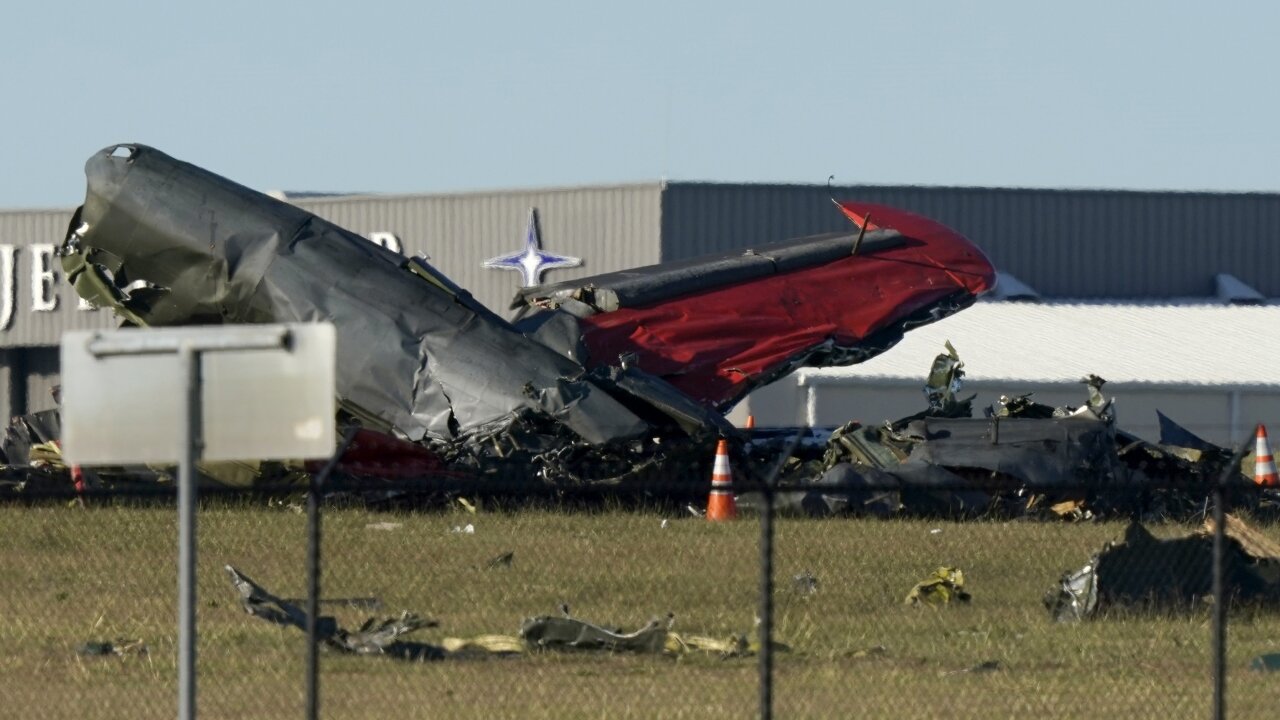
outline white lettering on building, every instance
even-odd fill
[[[0,245],[0,329],[6,330],[10,327],[16,302],[16,294],[15,271],[17,248],[10,244]]]
[[[53,261],[55,249],[54,244],[32,244],[32,311],[47,312],[55,310],[58,306],[57,277],[53,268]]]
[[[33,243],[28,245],[30,258],[31,310],[35,312],[54,312],[60,308],[59,287],[63,281],[59,270],[55,243]],[[19,276],[25,274],[20,265],[21,245],[6,243],[0,245],[0,331],[11,330],[14,321],[20,289]],[[388,231],[373,231],[367,236],[370,241],[396,253],[403,254],[403,243],[396,233]],[[77,308],[82,311],[93,311],[99,308],[83,298],[77,298]]]

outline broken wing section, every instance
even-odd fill
[[[583,366],[522,335],[418,259],[412,262],[329,222],[142,144],[107,147],[87,161],[87,198],[74,217],[62,249],[64,271],[83,297],[115,309],[136,326],[329,321],[337,330],[337,394],[343,409],[373,425],[413,440],[449,441],[503,430],[524,415],[544,416],[571,429],[590,444],[641,434],[648,425],[587,378]]]
[[[607,274],[520,292],[513,306],[543,311],[561,311],[578,316],[591,367],[634,353],[636,366],[669,382],[698,401],[724,411],[748,392],[802,366],[846,365],[861,362],[890,348],[911,328],[941,319],[967,306],[994,285],[995,269],[976,246],[958,233],[934,221],[891,207],[862,203],[840,203],[840,210],[861,226],[856,232],[804,238],[737,253]]]

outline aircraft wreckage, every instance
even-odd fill
[[[961,311],[995,283],[993,267],[970,241],[936,222],[897,209],[861,203],[835,203],[853,225],[849,232],[797,239],[722,255],[615,272],[520,291],[512,304],[516,320],[501,319],[421,258],[406,258],[306,212],[143,145],[108,147],[88,160],[86,201],[74,215],[60,252],[66,274],[82,298],[115,311],[128,326],[329,321],[337,330],[337,398],[343,422],[364,427],[338,469],[355,477],[475,481],[493,478],[553,486],[682,485],[704,490],[714,441],[727,436],[742,467],[769,467],[792,447],[795,428],[747,436],[729,425],[722,414],[750,391],[803,366],[855,364],[891,348],[909,329]],[[1005,397],[976,418],[970,401],[957,398],[964,372],[958,353],[950,346],[933,361],[924,392],[929,406],[921,413],[877,426],[853,423],[803,442],[780,474],[780,507],[809,513],[1092,516],[1189,515],[1201,509],[1209,481],[1220,474],[1232,454],[1162,419],[1166,437],[1153,444],[1117,429],[1101,378],[1086,378],[1087,402],[1079,407],[1050,408],[1024,396]],[[78,475],[58,463],[58,415],[55,409],[16,419],[5,432],[0,490],[20,491],[34,481],[93,486],[165,479],[163,468],[86,469]],[[251,464],[204,469],[208,480],[236,486],[297,479],[304,469]]]
[[[722,414],[750,391],[800,367],[855,364],[891,348],[907,330],[964,309],[994,284],[994,269],[978,248],[959,234],[931,220],[890,207],[839,201],[836,208],[852,221],[851,231],[803,238],[701,259],[655,265],[522,290],[511,304],[517,319],[507,322],[419,257],[406,258],[316,216],[143,145],[119,145],[102,150],[86,162],[87,199],[74,215],[60,253],[67,278],[86,301],[113,309],[127,327],[331,321],[337,332],[337,401],[344,419],[429,450],[449,472],[479,474],[502,468],[552,484],[645,481],[668,469],[704,465],[715,437],[738,437]],[[20,451],[56,439],[56,416],[10,430],[7,462],[14,466],[30,460]]]

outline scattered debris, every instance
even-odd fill
[[[1258,656],[1252,659],[1249,666],[1251,670],[1263,672],[1267,672],[1280,671],[1280,653],[1271,653]]]
[[[469,523],[464,526],[454,526],[450,532],[457,534],[475,534],[475,528],[473,524]]]
[[[1084,405],[1053,407],[1035,402],[1030,395],[1002,396],[979,417],[973,417],[970,399],[957,400],[964,370],[955,349],[950,345],[935,359],[924,389],[929,406],[922,412],[876,426],[853,421],[831,432],[825,443],[802,443],[796,456],[787,461],[778,484],[776,506],[780,511],[819,516],[842,514],[882,516],[917,515],[945,517],[1026,516],[1075,521],[1127,516],[1191,518],[1201,511],[1210,483],[1218,478],[1231,460],[1231,451],[1203,441],[1160,414],[1161,442],[1148,442],[1117,428],[1112,399],[1103,394],[1105,380],[1092,374],[1081,381],[1087,392]],[[750,458],[760,466],[770,465],[786,442],[801,430],[757,431],[752,438]],[[1239,501],[1265,506],[1268,493],[1257,493],[1244,475],[1238,475]],[[763,500],[752,491],[739,497],[742,506],[758,510]]]
[[[986,673],[995,672],[1003,669],[1002,663],[997,660],[988,660],[971,667],[962,669],[942,672],[941,675],[946,676],[969,673]]]
[[[965,580],[962,570],[954,567],[941,566],[927,578],[916,584],[905,598],[904,604],[937,606],[950,603],[954,600],[960,602],[969,602],[972,596],[964,590]]]
[[[366,529],[380,531],[391,531],[396,530],[402,527],[403,523],[387,522],[374,523],[366,524]]]
[[[439,645],[407,641],[401,638],[421,629],[438,627],[438,622],[406,611],[395,617],[381,619],[371,616],[355,631],[344,630],[333,617],[321,616],[316,619],[316,634],[325,647],[344,653],[360,655],[382,655],[405,660],[437,660],[474,655],[507,655],[524,654],[532,650],[563,650],[678,655],[694,652],[717,654],[724,657],[736,657],[754,654],[760,647],[743,635],[732,635],[724,639],[701,635],[681,635],[671,632],[675,616],[669,613],[664,620],[655,619],[631,634],[572,618],[567,604],[561,604],[559,616],[542,616],[524,620],[518,636],[494,634],[465,638],[447,637]],[[241,605],[248,614],[278,625],[306,630],[307,616],[299,601],[277,597],[228,564],[225,569],[240,598]],[[96,643],[88,654],[123,653],[109,644]],[[489,565],[501,561],[510,564],[511,552],[496,557]],[[789,651],[790,647],[775,641],[772,646],[778,651]]]
[[[507,551],[489,560],[484,566],[489,569],[510,567],[513,563],[514,557],[514,551]]]
[[[1109,543],[1081,569],[1065,572],[1058,586],[1045,595],[1044,604],[1057,621],[1078,621],[1115,608],[1186,610],[1210,601],[1212,596],[1211,577],[1214,522],[1210,519],[1194,532],[1181,538],[1157,539],[1139,522],[1129,524],[1120,543]],[[1225,521],[1226,551],[1225,583],[1229,602],[1280,604],[1280,545],[1254,530],[1238,517],[1228,514]]]
[[[807,597],[816,593],[819,587],[820,583],[819,579],[810,572],[806,570],[804,572],[794,575],[792,579],[793,588],[795,592],[803,597]]]
[[[82,644],[76,648],[77,654],[83,656],[108,656],[147,655],[149,651],[147,645],[141,640],[117,639],[113,641],[90,641]]]

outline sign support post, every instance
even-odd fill
[[[205,454],[202,362],[206,353],[245,351],[290,351],[295,341],[293,329],[285,326],[254,326],[229,332],[207,329],[201,334],[186,332],[128,331],[91,334],[83,346],[94,360],[123,356],[170,355],[177,357],[178,386],[183,390],[177,431],[178,577],[179,672],[178,718],[192,720],[196,717],[196,531],[197,463]],[[321,391],[332,397],[332,383]],[[74,452],[76,448],[70,444],[67,450]],[[328,353],[332,356],[331,339]]]

